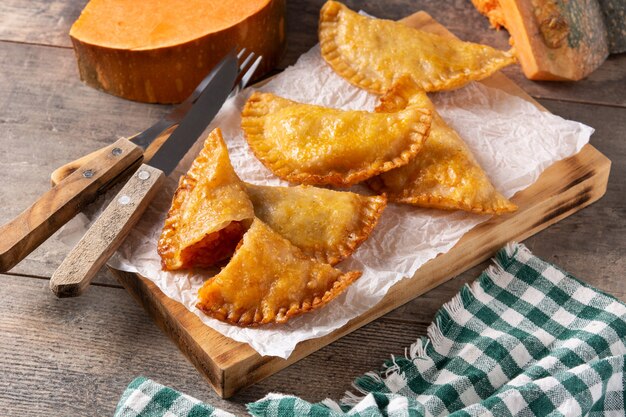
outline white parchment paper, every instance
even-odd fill
[[[490,217],[457,212],[449,212],[389,204],[373,234],[350,259],[338,265],[341,270],[363,270],[363,275],[344,294],[319,311],[295,318],[285,325],[264,327],[259,329],[238,328],[207,317],[195,307],[197,290],[213,273],[162,272],[156,247],[166,213],[169,208],[175,179],[185,172],[202,145],[204,136],[187,155],[171,178],[171,183],[155,201],[130,235],[112,263],[115,268],[138,273],[152,280],[166,295],[183,304],[208,326],[235,340],[249,344],[260,354],[288,358],[298,342],[326,335],[378,303],[392,285],[405,277],[411,277],[419,267],[439,254],[448,251],[468,231]],[[529,102],[477,83],[472,83],[464,88],[431,96],[441,115],[465,140],[496,187],[508,198],[534,183],[542,171],[554,162],[577,153],[588,140],[594,129],[539,110]],[[345,109],[374,109],[378,97],[350,85],[328,67],[315,47],[261,89],[297,101]],[[259,184],[276,185],[283,184],[253,156],[240,130],[240,111],[251,91],[245,91],[226,103],[207,131],[220,126],[226,140],[232,162],[239,176],[245,181]]]

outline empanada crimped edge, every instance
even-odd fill
[[[372,177],[378,174],[406,164],[418,154],[427,138],[432,118],[430,111],[422,108],[411,107],[419,113],[419,119],[415,120],[408,135],[410,143],[409,147],[392,159],[379,163],[371,164],[366,168],[352,169],[347,172],[340,172],[330,169],[324,174],[309,173],[290,166],[273,146],[265,140],[263,117],[289,105],[277,106],[271,103],[272,98],[277,98],[282,102],[303,105],[271,94],[255,92],[248,99],[242,111],[242,127],[246,139],[254,155],[269,169],[278,177],[291,183],[311,185],[331,185],[341,187],[348,187]]]

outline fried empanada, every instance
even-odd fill
[[[435,110],[434,106],[425,93],[408,77],[404,77],[383,97],[377,111],[397,111],[409,105],[417,105],[429,108],[433,111],[433,120],[429,137],[419,157],[404,166],[382,174],[368,182],[371,188],[378,192],[385,192],[391,201],[441,209],[459,209],[480,214],[501,214],[507,212],[514,211],[518,208],[496,190],[460,136],[450,127],[445,122]]]
[[[356,271],[344,273],[327,264],[312,259],[260,220],[255,219],[229,263],[217,275],[206,282],[199,291],[197,307],[206,314],[219,320],[240,326],[255,326],[271,323],[284,323],[292,317],[320,307],[336,297],[362,274]]]
[[[322,56],[337,73],[356,86],[377,94],[383,94],[397,82],[402,75],[409,75],[424,91],[436,91],[458,88],[473,80],[479,80],[487,77],[503,67],[515,62],[513,50],[506,52],[497,50],[488,46],[458,40],[411,28],[401,23],[388,20],[370,18],[354,12],[340,3],[328,0],[321,10],[320,18],[319,37]]]
[[[187,174],[181,177],[163,228],[158,244],[158,252],[162,259],[163,270],[174,270],[195,267],[207,267],[231,256],[254,217],[254,209],[243,184],[232,167],[220,129],[214,129],[207,138],[202,150],[193,162]]]
[[[427,136],[431,120],[430,111],[411,106],[395,113],[375,113],[363,111],[347,111],[300,103],[270,94],[255,92],[248,100],[242,112],[242,126],[247,140],[256,157],[277,176],[291,182],[303,184],[329,184],[339,186],[350,186],[380,173],[408,163],[420,151]]]
[[[333,265],[350,256],[363,241],[367,239],[376,224],[386,205],[386,196],[363,196],[355,193],[335,191],[309,186],[281,187],[262,186],[246,184],[248,194],[253,204],[256,216],[285,238],[302,250],[305,254],[318,260]]]

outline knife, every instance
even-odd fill
[[[190,96],[183,102],[178,105],[152,126],[146,130],[127,139],[140,146],[144,149],[143,157],[144,161],[149,160],[169,136],[175,127],[185,115],[202,92],[206,87],[212,75],[212,71],[201,81]],[[53,171],[51,175],[51,180],[52,186],[55,186],[77,170],[83,165],[101,153],[104,150],[100,149],[85,155],[62,166]],[[244,88],[248,83],[256,70],[262,59],[260,56],[252,63],[255,53],[249,53],[244,61],[243,57],[246,53],[246,47],[238,52],[237,57],[241,62],[240,69],[251,68],[242,75],[231,95]]]
[[[55,187],[44,194],[28,208],[14,219],[0,227],[0,272],[8,271],[46,240],[107,188],[122,179],[139,166],[143,157],[150,158],[154,152],[172,131],[171,127],[181,120],[207,86],[214,72],[211,72],[198,86],[189,98],[179,105],[148,129],[128,139],[123,138],[109,146],[95,151],[55,171],[52,176]],[[238,58],[246,51],[242,49]]]
[[[222,106],[232,89],[238,76],[238,68],[236,56],[232,52],[217,65],[205,89],[168,139],[152,157],[149,162],[141,165],[68,255],[50,279],[50,288],[59,297],[79,296],[97,272],[120,245],[156,195],[166,176],[170,174],[189,149],[201,135]]]

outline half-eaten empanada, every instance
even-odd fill
[[[299,248],[307,255],[323,262],[333,265],[350,256],[362,242],[366,240],[376,224],[386,205],[386,196],[365,196],[350,192],[342,192],[307,186],[283,187],[262,186],[246,184],[248,194],[253,204],[256,216],[278,233]]]
[[[354,12],[340,3],[328,0],[321,10],[320,18],[319,37],[322,56],[337,73],[356,86],[377,94],[383,94],[396,83],[401,76],[408,75],[425,91],[436,91],[458,88],[473,80],[479,80],[487,77],[503,67],[515,62],[513,50],[506,52],[497,50],[488,46],[458,40],[411,28],[401,23],[388,20],[370,18]]]
[[[230,162],[227,149],[219,129],[214,129],[207,138],[202,150],[193,162],[187,174],[181,177],[163,228],[158,244],[158,252],[162,259],[163,270],[172,270],[211,266],[231,255],[254,217],[254,212],[252,204],[246,193],[243,183],[236,174]]]
[[[420,151],[427,136],[431,121],[430,111],[411,106],[395,113],[377,113],[362,111],[347,111],[300,103],[270,94],[255,92],[248,100],[242,112],[242,126],[247,140],[256,157],[277,176],[291,182],[305,184],[330,184],[338,186],[350,186],[380,173],[408,163]]]
[[[409,105],[417,105],[429,108],[433,111],[433,120],[429,137],[419,157],[404,166],[382,174],[368,182],[371,188],[379,192],[386,192],[390,201],[443,209],[459,209],[480,214],[499,214],[517,210],[516,206],[498,192],[482,169],[461,137],[450,127],[445,122],[435,110],[434,106],[425,93],[408,77],[404,77],[384,96],[376,110],[384,112],[389,111],[394,112]]]
[[[319,308],[337,296],[362,274],[356,271],[344,273],[327,264],[312,259],[261,221],[256,218],[229,263],[214,277],[207,281],[199,290],[197,307],[206,314],[219,320],[240,326],[255,326],[271,323],[284,323],[294,316]]]

